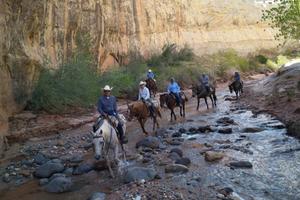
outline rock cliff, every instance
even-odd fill
[[[223,49],[232,48],[243,54],[256,51],[263,48],[274,48],[277,44],[273,38],[274,31],[265,24],[257,23],[261,14],[258,8],[244,0],[139,0],[0,0],[0,117],[0,121],[5,122],[8,116],[23,109],[32,92],[34,82],[38,77],[41,67],[50,67],[55,68],[61,61],[66,60],[76,46],[76,36],[80,33],[88,33],[93,41],[93,51],[98,59],[99,67],[105,70],[108,66],[124,62],[129,52],[139,52],[146,57],[159,50],[167,43],[176,43],[181,46],[187,44],[194,49],[196,54],[212,53]]]

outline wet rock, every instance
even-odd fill
[[[56,173],[52,175],[49,179],[49,181],[50,181],[58,177],[66,177],[66,175],[62,173]]]
[[[169,138],[165,141],[169,144],[172,145],[177,146],[181,145],[184,140],[183,138]]]
[[[2,178],[3,182],[8,183],[11,181],[11,178],[9,174],[7,173],[6,172]]]
[[[51,175],[55,173],[59,173],[63,171],[64,169],[64,165],[60,163],[55,163],[50,162],[46,163],[38,167],[35,172],[35,176],[39,178],[47,178],[51,176]]]
[[[68,168],[64,170],[63,173],[68,176],[71,176],[73,173],[73,168]]]
[[[233,189],[229,187],[224,187],[226,188],[223,188],[219,190],[218,191],[218,192],[226,197],[227,196],[231,195],[233,193]]]
[[[186,133],[188,131],[184,128],[180,128],[179,131],[181,133]]]
[[[183,155],[183,151],[181,149],[177,148],[172,148],[170,151],[170,153],[174,152],[177,153],[181,158]]]
[[[185,166],[189,166],[191,164],[191,160],[189,158],[185,157],[178,159],[175,161],[175,164],[180,164]]]
[[[182,133],[178,132],[176,132],[172,134],[172,137],[181,137],[182,135]]]
[[[62,163],[64,162],[60,159],[56,158],[51,160],[48,162],[55,163]]]
[[[298,120],[299,121],[288,122],[287,125],[287,131],[288,135],[294,136],[298,138],[300,138],[300,121]]]
[[[229,125],[236,124],[233,119],[231,119],[228,117],[224,117],[219,119],[218,118],[217,123],[225,125]]]
[[[189,128],[189,132],[194,133],[198,132],[196,131],[198,130],[194,127],[190,127],[192,128]]]
[[[33,160],[23,160],[22,159],[21,164],[23,167],[24,165],[28,167],[31,167],[33,164]]]
[[[74,175],[79,175],[90,172],[90,171],[94,169],[94,166],[92,164],[88,163],[84,163],[82,164],[81,164],[77,167],[74,169],[73,174]]]
[[[19,186],[25,183],[25,179],[23,178],[19,178],[15,181],[15,185],[18,186]]]
[[[222,128],[218,130],[218,133],[225,134],[231,134],[232,132],[232,128]]]
[[[68,159],[70,161],[68,162],[75,163],[79,163],[83,161],[84,160],[82,155],[75,155]]]
[[[176,160],[180,159],[181,158],[176,152],[172,152],[169,154],[169,158],[175,161]]]
[[[198,127],[198,132],[205,133],[213,132],[213,129],[208,125],[206,126],[202,126]]]
[[[257,127],[247,127],[243,129],[242,132],[247,133],[251,133],[262,132],[264,129]]]
[[[147,137],[143,139],[137,143],[136,144],[136,148],[143,147],[148,147],[154,149],[159,148],[161,142],[160,141],[157,137],[149,136],[147,136]]]
[[[253,166],[251,162],[247,161],[232,161],[234,162],[230,162],[229,165],[230,167],[237,168],[252,168]]]
[[[208,151],[204,153],[205,159],[206,161],[211,162],[217,161],[220,160],[225,156],[224,153],[220,152],[210,151]]]
[[[105,200],[106,196],[106,194],[101,192],[96,192],[92,194],[87,200]]]
[[[178,164],[170,164],[172,165],[167,165],[165,168],[165,172],[168,173],[184,173],[188,172],[188,168],[184,165]]]
[[[19,174],[25,177],[29,177],[31,175],[31,171],[29,170],[24,169],[20,170]]]
[[[266,126],[268,127],[276,129],[282,129],[286,128],[284,124],[280,123],[276,123],[278,124],[273,124]]]
[[[49,183],[49,179],[47,178],[43,178],[39,180],[39,185],[42,186],[43,186]]]
[[[45,190],[50,193],[61,193],[65,192],[70,191],[73,184],[71,178],[62,177],[58,177],[52,180],[45,186]]]
[[[44,154],[39,153],[33,157],[34,162],[39,165],[42,165],[49,161],[50,160],[43,155]]]
[[[154,179],[157,174],[157,173],[154,169],[150,168],[138,167],[132,167],[126,170],[124,175],[123,178],[124,183],[128,183],[136,181],[139,181],[143,179],[147,181],[150,180]]]

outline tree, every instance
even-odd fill
[[[300,0],[279,0],[279,1],[276,6],[273,7],[267,10],[263,10],[262,20],[264,21],[268,21],[272,28],[275,28],[279,30],[279,31],[275,36],[276,39],[286,39],[284,40],[291,39],[300,40]]]

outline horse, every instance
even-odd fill
[[[231,93],[234,91],[236,95],[236,99],[239,99],[239,97],[243,92],[243,82],[241,81],[235,81],[229,85],[230,94]]]
[[[194,84],[193,86],[192,84],[192,97],[198,96],[197,97],[197,110],[199,110],[200,100],[200,98],[204,98],[207,108],[208,110],[209,108],[207,101],[207,97],[209,97],[210,98],[212,103],[212,107],[215,107],[216,105],[217,98],[216,95],[216,90],[214,86],[209,87],[211,88],[210,92],[207,91],[206,87],[202,84],[197,84],[199,85]]]
[[[91,132],[93,139],[93,144],[95,156],[94,156],[96,160],[98,160],[102,157],[103,157],[106,163],[110,173],[111,177],[113,178],[115,177],[112,168],[112,164],[117,164],[118,168],[118,170],[121,174],[121,170],[122,162],[120,158],[119,160],[119,147],[121,147],[122,148],[123,160],[126,161],[126,157],[124,149],[122,144],[121,144],[117,135],[116,129],[113,127],[112,123],[116,123],[112,121],[114,120],[109,118],[103,118],[99,117],[96,122],[96,123],[93,127],[93,131],[91,131]],[[126,127],[125,123],[126,123],[125,117],[123,115],[119,115],[121,119],[123,122],[123,128],[124,134],[125,136]]]
[[[146,86],[149,90],[150,91],[150,95],[151,97],[155,97],[156,94],[158,89],[157,88],[156,81],[155,83],[154,79],[149,78],[145,80],[146,84]]]
[[[157,116],[159,116],[161,119],[161,114],[159,109],[157,108],[159,107],[154,106],[154,115],[152,116],[148,107],[143,101],[136,101],[129,105],[128,103],[128,120],[130,121],[135,117],[137,118],[138,122],[139,122],[144,134],[148,135],[148,133],[145,129],[145,124],[148,118],[151,117],[153,120],[153,132],[155,129],[155,124],[158,129],[159,127],[159,125],[157,120]]]
[[[176,100],[176,98],[173,94],[165,93],[160,95],[160,106],[163,107],[165,103],[168,109],[169,108],[171,112],[171,117],[170,121],[172,121],[174,115],[175,122],[177,119],[176,115],[174,111],[174,110],[177,106],[178,107]],[[189,101],[183,92],[180,93],[181,97],[181,102],[182,106],[180,106],[180,115],[181,117],[185,117],[185,102]]]

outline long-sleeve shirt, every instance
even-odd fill
[[[117,107],[116,98],[113,96],[103,96],[99,98],[98,103],[98,111],[101,115],[104,114],[116,116],[118,114],[117,111]]]
[[[153,72],[148,72],[147,74],[147,78],[150,79],[154,79],[155,75]]]
[[[203,75],[205,76],[202,76],[201,81],[205,86],[209,86],[209,77],[207,75]]]
[[[148,100],[150,97],[150,93],[148,88],[146,87],[142,88],[144,89],[140,88],[139,91],[139,95],[138,100],[145,99],[143,100]]]
[[[236,81],[240,81],[240,76],[237,72],[235,75],[234,73],[234,80]]]
[[[180,88],[178,84],[175,82],[171,83],[170,83],[167,89],[168,93],[179,93],[180,92]]]

